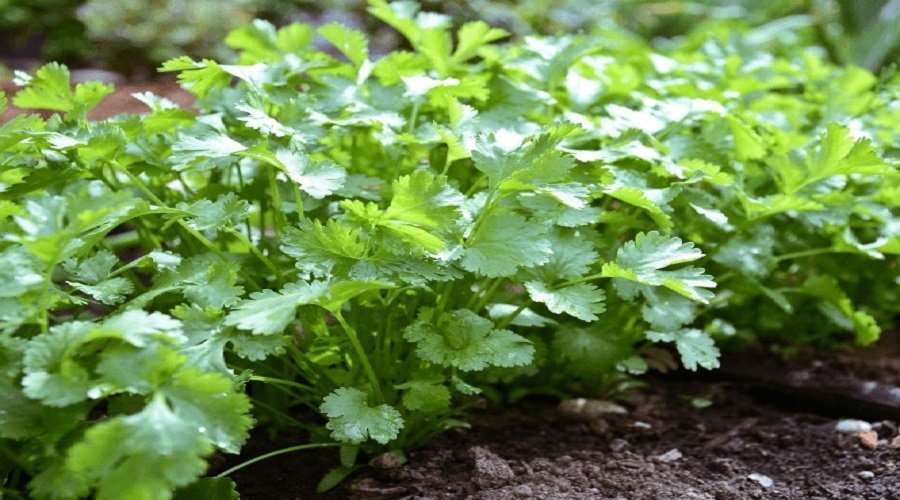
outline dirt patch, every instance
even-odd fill
[[[336,451],[328,450],[287,455],[246,468],[233,476],[244,499],[517,499],[879,499],[900,498],[900,442],[897,419],[840,424],[840,418],[795,410],[771,403],[755,383],[666,376],[650,380],[650,387],[625,404],[629,413],[588,422],[568,418],[559,412],[554,401],[533,399],[507,409],[491,409],[471,414],[472,429],[448,431],[424,448],[411,453],[409,464],[394,470],[365,469],[325,496],[312,496],[320,474],[337,463]],[[882,345],[866,351],[838,353],[825,363],[841,374],[864,363],[870,375],[876,375],[862,360],[874,358],[890,378],[900,364],[900,359]],[[247,451],[246,457],[286,445],[255,441]],[[707,408],[694,407],[711,401]]]
[[[146,114],[150,112],[148,107],[133,97],[133,94],[138,93],[150,92],[158,96],[166,98],[189,110],[196,98],[178,85],[173,78],[158,81],[134,83],[108,82],[115,86],[116,91],[107,97],[87,115],[90,120],[103,120],[122,114]],[[12,105],[13,97],[21,88],[10,81],[0,81],[0,91],[5,93],[9,101],[7,110],[0,115],[0,124],[6,123],[18,115],[38,112],[47,118],[54,112],[29,110],[23,110]]]

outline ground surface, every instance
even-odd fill
[[[589,423],[566,417],[549,401],[531,401],[506,409],[489,409],[471,415],[472,429],[449,431],[424,448],[411,454],[409,464],[394,470],[365,469],[322,499],[708,499],[900,499],[900,443],[897,420],[869,420],[874,433],[837,432],[841,407],[808,405],[798,396],[801,410],[753,383],[676,376],[653,380],[651,387],[626,404],[629,413]],[[312,499],[316,481],[337,462],[334,449],[285,455],[247,468],[234,476],[244,499]],[[889,384],[898,381],[900,357],[884,344],[860,353],[831,356],[826,364],[800,360],[824,376],[863,370]],[[286,446],[261,440],[251,444],[247,456]],[[710,399],[713,405],[702,409],[692,407],[692,398]]]
[[[626,404],[628,413],[588,422],[564,416],[550,400],[532,400],[504,409],[489,408],[471,414],[472,429],[448,431],[426,447],[412,453],[408,464],[393,470],[365,468],[326,495],[313,496],[317,481],[338,462],[335,449],[282,455],[250,466],[233,475],[243,499],[509,499],[866,499],[900,499],[900,443],[897,414],[867,415],[850,400],[809,393],[787,384],[787,390],[771,391],[779,383],[721,375],[703,378],[672,376],[651,380],[650,387]],[[805,355],[779,377],[789,383],[796,374],[822,382],[818,388],[843,385],[829,382],[846,375],[900,387],[900,333],[887,334],[882,343],[866,350],[826,356]],[[187,106],[192,98],[170,82],[118,86],[120,90],[90,115],[95,119],[147,110],[129,94],[149,90]],[[267,452],[302,443],[302,437],[285,435],[274,443],[260,434],[247,445],[242,456],[213,461],[213,473]],[[866,417],[874,433],[843,433],[835,430],[840,417]],[[690,404],[699,397],[713,404],[700,410]],[[16,90],[11,84],[0,84],[10,97]],[[11,110],[0,117],[1,124],[19,111]]]

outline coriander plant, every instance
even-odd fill
[[[405,36],[413,49],[371,58],[365,35],[337,24],[276,28],[261,20],[231,33],[226,42],[241,53],[235,65],[181,57],[162,65],[198,98],[195,113],[151,94],[137,94],[150,113],[89,123],[85,114],[113,90],[91,82],[70,88],[67,68],[51,63],[30,76],[19,72],[15,106],[57,111],[53,117],[20,116],[0,127],[0,277],[0,466],[6,494],[27,489],[34,498],[165,498],[233,488],[225,477],[202,479],[209,454],[239,452],[254,419],[274,432],[291,425],[306,430],[310,440],[287,449],[339,445],[343,465],[323,480],[323,488],[336,483],[367,457],[390,451],[400,455],[460,420],[473,395],[564,394],[575,380],[583,390],[603,391],[626,376],[643,373],[670,343],[687,369],[718,367],[717,340],[742,338],[781,343],[873,342],[895,312],[899,245],[898,76],[827,64],[810,49],[780,45],[755,30],[735,31],[729,22],[657,48],[617,28],[503,44],[506,33],[476,20],[453,30],[447,17],[418,11],[413,3],[372,0],[370,12]],[[336,56],[313,47],[317,34],[334,47]]]

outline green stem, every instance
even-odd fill
[[[248,466],[261,461],[280,455],[297,451],[319,448],[330,447],[338,447],[344,445],[340,443],[312,443],[310,444],[302,445],[290,447],[264,454],[242,463],[217,475],[216,477],[224,477]]]
[[[782,255],[775,257],[775,262],[782,262],[782,261],[818,255],[836,252],[836,249],[833,247],[824,248],[810,249]]]
[[[455,282],[450,280],[445,286],[440,294],[434,316],[434,321],[439,321],[448,304],[452,291]]]
[[[113,166],[129,178],[132,184],[148,198],[152,202],[162,208],[166,208],[166,204],[160,199],[137,177],[126,168],[114,160],[108,160]],[[184,220],[178,219],[176,222],[182,229],[207,248],[218,257],[224,261],[230,260],[225,254],[208,239],[197,231],[190,227]],[[245,270],[241,270],[240,274],[250,286],[258,290],[262,289],[259,285]]]
[[[275,166],[269,166],[268,171],[269,185],[271,193],[271,198],[274,206],[273,217],[273,228],[276,239],[278,239],[281,228],[286,226],[285,216],[279,191],[276,178]]]
[[[408,126],[407,132],[411,134],[414,132],[418,115],[420,104],[417,100],[413,105],[411,116]]]
[[[339,312],[333,314],[344,330],[348,337],[361,362],[378,401],[378,403],[384,403],[385,399],[381,390],[379,381],[370,363],[367,355],[360,343],[357,335],[354,329],[350,326]]]
[[[256,258],[267,268],[274,274],[277,279],[283,282],[283,278],[278,268],[242,233],[231,227],[226,227],[225,231],[234,236],[245,245]]]
[[[250,377],[250,381],[257,381],[270,384],[281,385],[291,387],[305,391],[313,392],[313,387],[288,380],[269,377],[255,375]]]
[[[502,284],[504,280],[503,278],[499,278],[494,281],[489,289],[483,295],[479,301],[474,311],[477,312],[483,309],[491,299],[493,295],[496,291]]]
[[[567,281],[550,287],[550,290],[555,290],[576,284],[595,280],[596,279],[604,278],[605,276],[603,272]]]
[[[492,278],[485,278],[479,285],[477,291],[473,293],[466,305],[466,308],[472,310],[478,310],[474,309],[475,305],[478,301],[479,296],[487,289]]]
[[[534,302],[530,300],[527,300],[514,311],[501,320],[495,327],[497,329],[502,329],[506,327],[513,321],[529,306]]]

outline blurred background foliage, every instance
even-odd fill
[[[184,54],[227,61],[232,55],[222,41],[229,31],[259,17],[280,25],[296,21],[318,24],[338,21],[371,34],[375,53],[390,50],[403,43],[401,38],[366,14],[366,0],[0,0],[0,58],[6,61],[53,60],[76,66],[102,67],[137,77],[153,75],[153,68],[163,61]],[[757,27],[757,32],[786,42],[821,47],[834,63],[858,65],[874,71],[900,60],[900,0],[665,0],[466,0],[456,1],[420,0],[424,10],[448,14],[461,23],[478,18],[519,36],[623,28],[648,40],[663,40],[682,36],[709,24]]]

